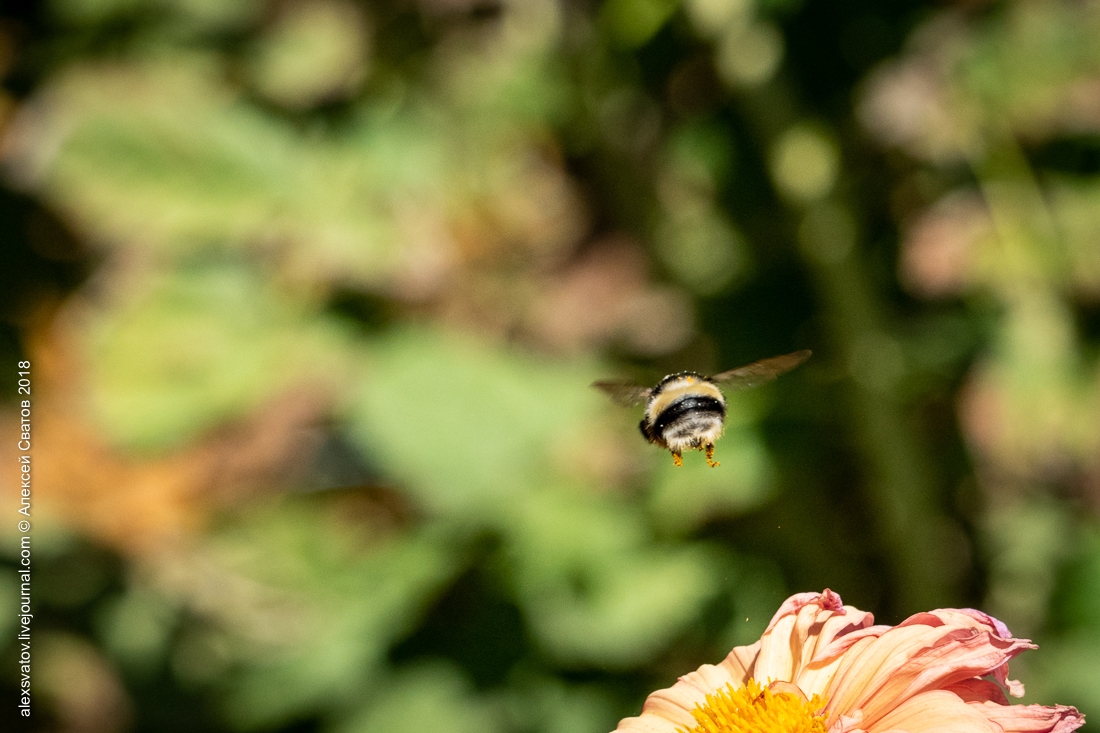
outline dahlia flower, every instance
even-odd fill
[[[1024,692],[1022,683],[1008,679],[1008,661],[1024,650],[1036,648],[1029,641],[1013,638],[1004,623],[973,609],[942,609],[915,615],[895,627],[873,625],[873,615],[843,604],[838,594],[828,591],[793,595],[778,610],[760,640],[749,646],[737,647],[718,665],[704,665],[670,687],[649,695],[640,716],[622,720],[616,730],[634,733],[895,733],[1068,733],[1083,725],[1084,717],[1072,706],[1010,705],[1005,694],[1020,698]]]

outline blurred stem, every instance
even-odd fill
[[[881,545],[889,552],[900,609],[905,613],[952,604],[957,597],[954,585],[961,572],[943,540],[949,519],[934,507],[937,488],[926,467],[931,463],[904,415],[899,392],[901,373],[881,373],[893,367],[873,351],[893,345],[887,334],[885,308],[859,258],[852,255],[856,247],[855,232],[844,256],[823,258],[822,251],[835,251],[837,233],[815,224],[820,209],[799,212],[803,220],[799,237],[806,266],[810,270],[828,318],[835,349],[854,374],[878,368],[879,373],[846,381],[849,403],[859,429],[858,444],[869,471],[867,499],[879,524],[875,529]],[[830,201],[834,216],[851,217],[850,208]]]
[[[987,205],[1001,251],[999,273],[1003,273],[996,284],[1000,298],[1010,304],[1022,295],[1051,290],[1051,283],[1061,284],[1068,279],[1071,266],[1064,256],[1065,250],[1055,216],[1049,207],[1031,167],[1010,129],[1006,124],[986,130],[985,156],[971,157],[970,164]]]
[[[858,205],[841,194],[818,201],[786,201],[793,219],[799,223],[798,236],[805,265],[812,277],[826,313],[835,350],[854,378],[847,380],[848,403],[860,430],[857,445],[869,470],[866,499],[878,524],[872,530],[888,556],[892,588],[901,613],[955,604],[959,599],[958,581],[964,574],[958,544],[944,540],[963,537],[937,505],[938,487],[928,468],[932,463],[905,414],[900,392],[904,374],[903,354],[890,334],[888,310],[858,254],[859,235],[856,224],[860,219]],[[766,87],[742,98],[741,110],[752,125],[760,150],[771,151],[780,134],[805,118],[794,101],[795,97],[781,78]],[[845,191],[844,168],[841,164],[833,191]]]

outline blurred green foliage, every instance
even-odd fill
[[[1042,647],[1013,665],[1035,701],[1100,711],[1100,353],[1100,3],[1054,0],[959,4],[726,0],[404,0],[83,0],[48,3],[5,16],[4,165],[7,353],[35,363],[37,452],[35,497],[36,729],[568,733],[608,731],[652,690],[756,637],[788,593],[831,587],[887,624],[934,606],[981,606]],[[692,453],[681,469],[637,435],[637,413],[619,410],[586,385],[621,371],[649,381],[682,368],[712,372],[807,346],[817,353],[807,366],[758,391],[733,394],[717,470]],[[14,535],[5,535],[0,595],[16,598]]]

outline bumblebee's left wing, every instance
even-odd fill
[[[625,407],[629,407],[644,403],[652,393],[652,388],[647,388],[627,380],[602,380],[594,382],[591,386],[606,393],[617,403]]]
[[[788,354],[765,359],[711,376],[710,381],[720,382],[733,389],[744,389],[754,387],[772,380],[778,376],[795,368],[804,362],[810,357],[812,352],[808,350],[802,350]]]

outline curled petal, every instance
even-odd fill
[[[800,687],[809,692],[802,682],[802,671],[816,661],[820,651],[828,648],[836,636],[872,624],[872,615],[844,605],[838,594],[827,589],[821,593],[804,593],[793,596],[781,606],[762,637],[760,652],[752,675],[758,680],[774,679],[798,682]]]
[[[991,702],[1001,705],[1008,705],[1009,702],[1001,686],[991,681],[983,679],[969,679],[945,688],[959,696],[965,702]]]
[[[796,680],[800,687],[810,694],[821,694],[828,697],[828,691],[834,687],[834,678],[844,661],[844,657],[842,653],[827,655],[820,655],[802,670]],[[861,642],[865,646],[873,640],[865,636],[861,636],[856,639],[856,645],[844,647],[844,651],[849,651]],[[827,705],[827,710],[834,710],[833,706]],[[855,632],[850,636],[856,636],[861,632]],[[833,648],[835,643],[828,648]]]
[[[862,709],[866,720],[872,718],[884,702],[896,699],[896,688],[907,685],[911,680],[899,678],[896,673],[900,667],[932,644],[926,627],[896,627],[880,635],[864,638],[843,655],[838,669],[830,684],[828,709],[832,717],[843,711]]]
[[[983,625],[992,627],[998,635],[1004,638],[1011,638],[1011,633],[1005,624],[997,619],[981,611],[974,609],[966,608],[964,609],[956,609],[955,611],[960,614],[969,615]]]
[[[868,637],[876,637],[880,636],[892,627],[881,625],[860,628],[836,637],[828,646],[817,655],[813,661],[820,661],[841,655],[861,640]]]
[[[999,729],[985,716],[950,692],[935,690],[912,697],[887,713],[877,723],[867,727],[868,733],[885,733],[889,731],[904,731],[908,733],[1000,733]]]
[[[850,715],[840,715],[828,729],[828,733],[866,733],[862,725],[863,721],[862,711],[857,709]]]
[[[991,675],[998,679],[1006,678],[1008,660],[1034,645],[1025,640],[999,637],[992,625],[986,625],[967,614],[937,612],[933,614],[919,614],[885,633],[861,648],[854,648],[845,655],[831,686],[836,692],[830,695],[830,712],[861,707],[869,725],[874,725],[879,717],[909,699],[926,691],[941,689],[969,679]]]
[[[805,703],[809,700],[805,693],[795,684],[791,682],[775,680],[768,685],[768,689],[774,694],[787,694],[791,695]]]
[[[825,589],[822,593],[809,592],[796,594],[787,599],[779,608],[765,632],[770,632],[780,619],[797,613],[804,607],[810,605],[816,605],[823,609],[837,612],[841,612],[845,609],[839,595],[829,589]]]
[[[621,722],[618,730],[650,730],[646,727],[637,728],[626,725],[632,721],[655,723],[664,722],[665,728],[652,728],[656,730],[674,730],[676,726],[693,726],[693,718],[690,711],[698,704],[705,700],[705,694],[698,694],[698,687],[692,682],[686,682],[684,677],[672,687],[656,691],[647,698],[639,718],[627,719]]]
[[[1084,724],[1084,716],[1073,707],[1059,705],[1053,706],[1029,705],[1001,705],[991,702],[971,703],[971,705],[992,721],[1000,726],[1007,733],[1069,733]]]
[[[974,609],[941,609],[923,614],[917,614],[900,625],[905,625],[916,620],[919,622],[934,625],[936,620],[946,625],[972,628],[979,631],[989,633],[996,638],[1011,642],[1018,647],[1016,651],[997,666],[983,674],[989,674],[1008,690],[1009,695],[1020,699],[1024,694],[1024,685],[1018,681],[1008,679],[1008,659],[1024,650],[1038,648],[1028,640],[1014,639],[1004,623],[989,615]]]
[[[905,664],[899,671],[900,675],[907,676],[912,680],[901,694],[902,698],[925,690],[942,688],[970,678],[991,675],[1000,679],[1007,673],[1007,661],[1026,649],[1034,649],[1034,645],[1024,640],[1004,639],[973,630],[958,630],[942,637],[937,644]]]

